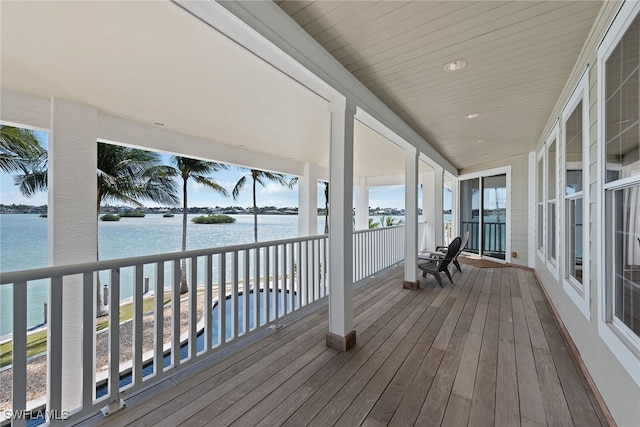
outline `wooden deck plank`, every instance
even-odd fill
[[[284,422],[309,399],[353,357],[389,322],[399,309],[395,305],[390,308],[386,314],[370,327],[366,328],[363,333],[359,335],[358,342],[355,347],[348,352],[341,352],[333,359],[316,372],[279,405],[271,410],[257,425],[264,426],[280,425]]]
[[[498,339],[498,352],[496,388],[496,408],[495,420],[496,424],[505,426],[516,425],[520,422],[520,405],[518,393],[518,389],[514,334],[513,329],[513,316],[511,302],[511,287],[509,269],[501,269],[502,277],[500,286],[501,290],[500,317]]]
[[[483,273],[477,277],[477,287],[481,289],[467,338],[453,386],[451,396],[444,415],[443,425],[457,426],[467,424],[470,412],[480,353],[490,294],[492,277]]]
[[[465,270],[462,277],[466,276],[464,282],[460,279],[450,294],[450,298],[455,298],[450,309],[443,313],[444,318],[430,348],[400,402],[398,407],[388,425],[403,426],[413,424],[418,416],[427,395],[438,372],[439,367],[446,351],[467,298],[473,284],[472,280],[468,280],[469,274],[477,275],[477,269],[475,274],[472,269],[469,273]]]
[[[397,315],[368,343],[331,378],[317,391],[314,399],[311,399],[300,407],[284,424],[291,426],[307,425],[312,420],[322,411],[327,404],[339,391],[375,353],[394,332],[406,318],[407,315],[415,308],[416,302],[415,294],[407,290],[407,295],[412,299],[401,307]]]
[[[569,409],[556,369],[543,328],[538,309],[540,303],[546,304],[534,278],[528,271],[524,273],[525,280],[520,284],[525,310],[525,314],[530,333],[535,364],[540,387],[547,425],[554,426],[573,425]]]
[[[520,289],[521,281],[524,277],[516,276],[516,285],[511,289],[518,289],[517,296],[512,296],[512,306],[514,322],[514,333],[516,353],[517,374],[518,382],[518,389],[520,400],[521,425],[546,425],[546,418],[535,365],[529,332],[527,325],[525,312]]]
[[[198,418],[191,422],[197,423],[199,419],[208,420],[215,416],[222,410],[237,401],[250,391],[279,372],[308,350],[309,346],[318,342],[322,343],[324,339],[321,332],[326,330],[326,324],[320,323],[260,360],[248,366],[244,369],[217,386],[210,386],[208,391],[200,387],[195,389],[172,401],[170,405],[174,408],[170,416],[153,421],[169,426],[177,424],[191,418]],[[371,310],[367,309],[363,313],[370,311],[371,314],[381,313],[374,304]],[[198,415],[193,416],[193,408],[197,408]],[[190,403],[184,406],[185,401]]]
[[[358,333],[357,345],[346,353],[327,347],[324,342],[327,326],[327,307],[321,303],[314,311],[282,323],[286,326],[277,331],[264,330],[253,339],[242,340],[166,379],[147,390],[127,397],[128,408],[107,418],[94,416],[80,425],[232,425],[236,426],[317,425],[363,426],[410,425],[472,426],[499,425],[539,426],[544,425],[601,425],[604,419],[570,353],[533,274],[529,271],[509,267],[496,269],[465,266],[463,274],[455,273],[454,283],[441,288],[430,278],[425,289],[414,291],[402,289],[403,269],[400,265],[368,279],[368,284],[354,291],[354,327]]]
[[[438,293],[438,295],[430,306],[429,306],[420,320],[420,324],[426,329],[420,331],[420,336],[408,355],[370,412],[365,420],[365,424],[372,423],[381,423],[385,425],[390,421],[404,394],[416,372],[416,367],[419,366],[429,349],[439,330],[439,326],[447,315],[447,309],[440,310],[443,304],[437,300],[443,301],[445,306],[447,300],[453,305],[453,299],[448,300],[452,288],[446,288]],[[439,319],[435,317],[439,315]]]
[[[554,362],[566,400],[574,422],[577,425],[588,425],[593,426],[601,424],[601,420],[588,395],[586,383],[579,372],[556,325],[545,322],[543,326]],[[538,307],[539,312],[548,312],[548,308],[545,303],[544,307]]]
[[[485,283],[491,283],[491,288],[478,364],[471,405],[469,420],[469,426],[485,426],[494,424],[495,416],[495,396],[497,361],[499,313],[500,309],[498,300],[499,286],[498,276],[494,269],[489,269],[485,278]]]
[[[444,418],[448,405],[463,353],[463,349],[466,345],[473,316],[482,288],[477,285],[479,276],[484,276],[484,272],[470,279],[473,285],[465,304],[438,371],[416,421],[416,425],[439,425]],[[453,421],[450,410],[450,416],[445,422],[449,423]],[[455,402],[464,404],[466,402],[453,399]],[[455,411],[460,408],[451,408]]]
[[[417,294],[415,299],[416,303],[412,311],[377,351],[358,371],[332,399],[314,419],[308,426],[322,426],[335,423],[342,419],[339,425],[359,425],[376,401],[380,387],[387,384],[412,347],[412,341],[403,342],[407,335],[413,330],[416,323],[427,308],[422,303],[428,296],[428,292],[422,292]],[[392,354],[391,362],[386,363]],[[375,380],[371,381],[375,375]]]

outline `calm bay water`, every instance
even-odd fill
[[[100,260],[104,260],[181,251],[182,215],[177,215],[172,218],[164,218],[160,213],[140,218],[123,218],[117,222],[99,222],[99,250]],[[48,266],[47,239],[47,220],[33,214],[2,214],[0,218],[0,272],[4,272],[37,268]],[[187,250],[235,245],[253,242],[253,215],[235,215],[236,224],[202,225],[189,222],[187,229]],[[298,217],[294,215],[259,215],[258,220],[258,236],[260,241],[266,241],[291,238],[298,236]],[[44,310],[42,305],[47,298],[47,289],[46,282],[30,283],[28,289],[28,325],[32,326],[42,323]],[[12,304],[12,291],[10,286],[0,286],[0,336],[11,332]],[[324,217],[318,217],[318,234],[322,233],[324,226]],[[131,296],[131,290],[122,288],[122,298]],[[189,215],[189,220],[193,217],[198,215]]]

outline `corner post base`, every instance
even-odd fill
[[[403,289],[417,290],[420,289],[420,281],[405,281],[407,280],[403,281]]]
[[[353,330],[344,337],[330,332],[326,336],[326,344],[328,347],[335,348],[342,351],[347,351],[351,348],[356,345],[356,332],[357,331]]]

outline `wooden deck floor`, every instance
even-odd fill
[[[127,408],[107,418],[96,416],[85,421],[83,425],[138,426],[214,425],[255,426],[358,426],[430,426],[605,425],[605,419],[569,352],[532,273],[516,268],[480,268],[463,264],[463,274],[456,272],[453,285],[447,283],[441,290],[429,276],[418,291],[402,290],[402,266],[394,267],[375,277],[355,292],[355,328],[357,332],[357,346],[346,353],[326,347],[327,307],[323,307],[276,331],[269,330],[264,338],[246,345],[234,352],[200,364],[144,392],[126,398]]]

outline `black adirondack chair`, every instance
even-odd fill
[[[444,256],[431,256],[427,259],[419,259],[418,267],[423,273],[423,277],[425,277],[427,273],[434,276],[441,287],[443,287],[443,283],[440,274],[442,271],[446,274],[452,284],[453,282],[451,275],[448,269],[448,265],[456,258],[459,252],[461,244],[461,237],[456,237],[449,245]]]
[[[465,248],[469,239],[470,234],[467,230],[463,236],[462,236],[460,248],[452,261],[454,265],[455,265],[459,272],[462,272],[461,267],[458,261],[458,257]],[[436,253],[435,254],[442,258],[446,253],[448,246],[437,246],[436,251],[442,254]]]

